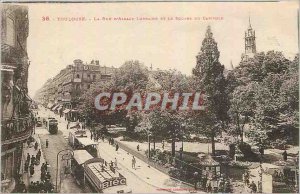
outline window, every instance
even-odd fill
[[[90,78],[90,74],[88,74],[87,77]]]
[[[96,75],[93,75],[93,80],[96,80]]]
[[[90,89],[90,84],[88,84],[87,87],[87,89]]]
[[[77,73],[76,78],[80,78],[80,75],[78,74]]]
[[[6,43],[11,46],[14,46],[15,44],[15,31],[14,20],[12,18],[8,17],[7,16],[6,25]]]

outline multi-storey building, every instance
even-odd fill
[[[110,67],[100,66],[99,61],[97,60],[92,60],[89,64],[87,63],[84,64],[82,60],[77,59],[72,62],[74,63],[59,71],[61,72],[53,78],[48,80],[47,81],[40,90],[37,91],[35,98],[37,101],[52,109],[57,111],[61,114],[68,114],[67,116],[71,117],[74,115],[76,115],[78,102],[76,100],[84,91],[90,88],[91,84],[97,80],[106,80],[111,79],[113,73],[115,72],[116,68]]]
[[[21,167],[23,142],[27,140],[31,136],[33,129],[33,118],[29,108],[30,106],[31,100],[28,95],[28,88],[27,86],[29,62],[27,54],[27,42],[29,22],[28,19],[28,11],[27,7],[16,5],[6,4],[2,4],[1,9],[1,82],[1,95],[2,99],[1,104],[1,187],[1,192],[11,192],[19,181],[18,177],[19,177]]]

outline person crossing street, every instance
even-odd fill
[[[136,163],[136,160],[134,156],[133,155],[132,162],[132,168],[135,169],[136,169],[136,165],[135,167]]]

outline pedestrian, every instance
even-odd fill
[[[203,190],[207,189],[206,188],[207,182],[207,176],[202,176],[202,180],[201,178],[202,182],[201,185]]]
[[[36,157],[35,164],[38,165],[39,165],[40,161],[40,155],[37,154]]]
[[[37,150],[38,148],[38,144],[39,143],[35,142],[34,149]]]
[[[252,193],[256,193],[257,191],[257,187],[255,183],[254,182],[253,180],[250,186],[251,190]]]
[[[199,173],[195,171],[193,175],[194,177],[194,189],[197,190],[198,174]]]
[[[287,161],[287,154],[286,150],[285,150],[282,155],[283,156],[283,160],[286,161]]]
[[[212,187],[210,179],[208,182],[207,180],[207,186],[206,186],[208,194],[209,193],[213,192],[212,191]]]
[[[36,158],[35,158],[33,154],[31,157],[31,165],[34,165],[35,163]]]
[[[37,157],[38,155],[40,159],[41,154],[41,150],[39,149],[37,153]]]
[[[117,145],[116,143],[116,151],[118,151],[119,147],[118,143]]]
[[[45,176],[46,180],[50,180],[51,177],[50,172],[47,172],[46,177]]]
[[[28,138],[27,142],[28,148],[30,145],[30,140]]]
[[[163,140],[162,142],[162,148],[164,151],[164,149],[165,144]]]
[[[260,146],[259,149],[260,154],[263,155],[264,155],[264,150],[263,146]]]
[[[49,144],[49,142],[47,138],[46,140],[46,148],[48,148]]]
[[[115,168],[119,167],[116,165],[118,164],[117,161],[116,156],[115,158]]]
[[[26,161],[24,165],[24,171],[27,173],[28,172],[29,162],[30,161]]]
[[[136,167],[135,168],[136,162],[136,160],[134,156],[133,155],[132,162],[132,168],[135,169]]]
[[[29,162],[31,157],[30,156],[29,152],[28,154],[27,152],[27,157],[26,161],[28,161]]]
[[[30,168],[30,176],[32,177],[34,173],[34,165],[31,165]]]
[[[137,151],[139,151],[139,143],[137,146]]]
[[[44,166],[45,171],[47,171],[48,163],[46,162]]]
[[[41,172],[41,179],[40,177],[41,181],[43,181],[45,180],[45,175],[46,173],[43,169]]]
[[[92,141],[93,137],[93,133],[91,133],[91,137],[90,137]]]

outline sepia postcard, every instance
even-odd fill
[[[70,1],[11,1],[1,0],[1,193],[299,193],[299,2],[295,0],[259,1]]]

